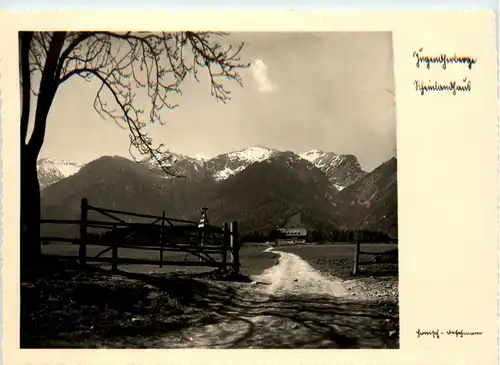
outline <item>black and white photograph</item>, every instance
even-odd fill
[[[267,32],[183,31],[174,32],[102,31],[19,31],[19,86],[21,102],[20,162],[20,345],[22,349],[130,348],[303,349],[400,349],[396,95],[392,31]]]

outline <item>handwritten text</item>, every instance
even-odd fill
[[[422,81],[415,80],[414,82],[415,90],[423,95],[427,92],[435,91],[446,92],[450,92],[454,95],[457,95],[457,92],[470,92],[472,88],[471,81],[466,78],[461,80],[461,83],[457,83],[456,81],[450,81],[446,83],[442,84],[437,81],[430,81],[426,83]]]
[[[419,68],[421,64],[425,64],[428,70],[432,64],[441,64],[443,70],[446,70],[448,64],[466,64],[470,71],[473,65],[477,63],[477,59],[467,56],[457,56],[455,53],[452,57],[444,53],[437,56],[430,56],[422,55],[423,48],[421,48],[417,51],[413,52],[413,57],[416,58],[416,67]]]
[[[482,333],[484,332],[472,331],[464,331],[463,329],[459,330],[451,330],[441,331],[437,329],[424,331],[420,329],[419,328],[416,332],[417,338],[426,337],[431,337],[435,339],[440,339],[440,336],[454,336],[457,338],[462,338],[465,336],[476,336],[484,334]]]

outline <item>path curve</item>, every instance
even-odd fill
[[[339,280],[327,277],[315,269],[301,258],[295,254],[272,250],[272,252],[279,254],[280,256],[278,265],[273,266],[265,271],[260,275],[254,277],[254,281],[269,284],[264,287],[267,294],[275,296],[294,295],[322,295],[336,297],[347,297],[349,293]]]
[[[290,348],[382,348],[386,346],[378,335],[374,335],[372,322],[366,313],[366,319],[362,319],[363,313],[356,313],[356,309],[350,309],[350,304],[336,306],[342,299],[350,294],[339,279],[327,277],[312,267],[297,255],[278,251],[272,251],[280,255],[278,264],[253,277],[253,283],[240,290],[233,300],[225,309],[224,317],[215,323],[196,325],[185,329],[179,334],[163,337],[163,345],[167,347],[188,348],[226,348],[230,347],[251,348],[273,347]],[[296,297],[302,298],[307,303],[297,304]],[[347,310],[349,314],[344,318],[340,311]],[[297,317],[311,317],[297,321]],[[352,334],[343,335],[346,331]]]

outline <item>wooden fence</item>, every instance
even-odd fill
[[[389,252],[373,252],[361,251],[361,240],[358,240],[354,243],[355,247],[353,261],[352,275],[358,275],[360,270],[360,265],[368,265],[384,263],[393,263],[394,256],[396,256],[396,263],[397,261],[397,257],[398,251]],[[360,262],[360,255],[370,255],[374,257],[374,260],[366,262]],[[380,260],[376,259],[379,257],[383,257],[385,256],[389,256],[389,259],[383,258]],[[392,239],[390,243],[397,243],[397,239]]]
[[[80,264],[95,263],[110,263],[114,271],[118,270],[118,264],[125,264],[158,265],[161,269],[165,265],[212,267],[239,272],[239,253],[240,245],[237,221],[225,223],[220,227],[210,226],[198,227],[198,222],[186,220],[167,218],[164,210],[161,216],[134,213],[102,208],[89,205],[86,198],[81,199],[81,215],[80,220],[66,220],[42,219],[41,224],[79,225],[79,238],[48,237],[41,237],[42,242],[67,242],[79,245],[78,256],[48,255],[54,257],[79,260]],[[156,260],[152,259],[119,257],[119,248],[149,251],[157,251],[160,257]],[[98,239],[90,237],[89,228],[97,228],[104,229],[105,233]],[[96,212],[106,217],[109,221],[92,220],[88,218],[91,211]],[[172,260],[167,257],[169,252],[181,252],[185,255],[183,260]],[[88,255],[88,246],[101,246],[106,247],[96,255]],[[111,257],[103,257],[102,255],[111,251]],[[131,222],[132,218],[144,222]],[[188,260],[189,256],[197,258],[197,260]]]

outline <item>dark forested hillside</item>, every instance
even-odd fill
[[[267,159],[247,164],[246,168],[222,180],[202,173],[183,178],[166,178],[146,164],[139,164],[124,158],[105,156],[85,165],[75,174],[43,189],[42,194],[42,218],[79,219],[81,197],[87,197],[90,204],[99,207],[161,216],[164,209],[167,217],[198,220],[201,206],[207,205],[212,225],[238,219],[242,233],[255,231],[267,233],[284,226],[303,226],[319,232],[328,232],[340,228],[356,229],[362,227],[386,231],[397,236],[397,162],[395,158],[388,161],[339,192],[331,182],[331,177],[312,163],[294,153],[273,151]],[[77,227],[73,227],[71,233],[77,235]],[[42,227],[42,233],[47,234],[47,227]],[[94,213],[90,218],[98,218]]]

